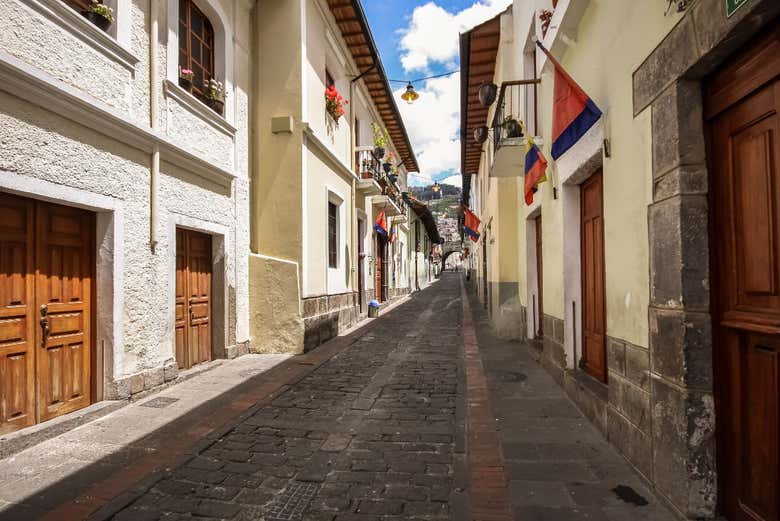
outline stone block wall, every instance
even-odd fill
[[[302,302],[304,325],[304,352],[307,352],[336,336],[342,331],[356,323],[359,317],[358,292],[348,292],[346,293],[304,298]]]

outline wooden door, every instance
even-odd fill
[[[780,516],[780,133],[780,32],[777,28],[767,38],[763,38],[729,67],[712,78],[706,89],[710,136],[709,154],[712,185],[713,308],[715,379],[721,507],[730,521],[778,521]]]
[[[537,284],[537,324],[537,335],[541,337],[544,333],[543,328],[544,306],[543,308],[543,253],[542,230],[542,219],[541,214],[535,218],[536,254]]]
[[[175,303],[176,359],[180,368],[185,369],[211,360],[212,347],[211,320],[212,304],[211,300],[212,288],[212,248],[211,237],[205,234],[177,228],[176,267],[176,299]]]
[[[381,303],[384,300],[385,296],[384,289],[385,291],[385,246],[386,242],[381,234],[376,234],[376,256],[375,271],[376,269],[375,286],[376,300]]]
[[[82,210],[35,201],[7,194],[0,194],[0,357],[0,432],[7,432],[83,408],[91,403],[93,395],[93,329],[92,325],[94,226],[93,214]]]
[[[597,171],[581,186],[581,267],[582,289],[582,336],[583,348],[581,366],[590,374],[599,380],[606,382],[607,378],[606,355],[606,336],[605,279],[603,229],[603,196],[602,171]]]
[[[364,245],[365,225],[365,221],[361,219],[358,219],[358,258],[357,262],[358,274],[358,299],[360,312],[362,312],[364,307],[364,262],[365,256]]]

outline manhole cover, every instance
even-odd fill
[[[308,505],[314,497],[320,486],[316,483],[310,483],[293,481],[280,495],[276,497],[270,505],[267,517],[268,521],[294,521],[301,520]]]
[[[502,380],[508,382],[524,382],[527,378],[526,374],[519,372],[502,372]]]
[[[164,408],[180,400],[176,398],[166,397],[157,397],[141,404],[140,406],[159,409]]]

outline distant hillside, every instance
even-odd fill
[[[439,184],[440,191],[438,193],[433,191],[432,185],[421,187],[414,186],[409,188],[417,199],[424,201],[443,198],[443,197],[454,196],[460,198],[461,193],[461,189],[458,187],[446,184]]]
[[[434,192],[431,185],[423,187],[409,187],[416,198],[427,203],[432,213],[437,219],[442,218],[457,219],[461,196],[461,189],[451,185],[441,184],[439,192]]]

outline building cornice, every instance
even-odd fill
[[[126,119],[126,115],[44,72],[0,50],[0,89],[10,94],[137,149],[150,153],[157,147],[160,151],[163,160],[178,165],[205,179],[222,186],[229,186],[236,176],[234,172],[226,170],[180,147],[168,137],[153,130],[148,126],[143,126]]]

